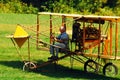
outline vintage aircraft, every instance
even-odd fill
[[[97,73],[101,72],[101,68],[103,73],[103,74],[107,76],[112,75],[117,75],[118,73],[118,69],[116,65],[111,61],[115,60],[119,60],[120,59],[119,51],[120,45],[118,44],[120,40],[119,37],[119,30],[118,26],[120,26],[120,17],[114,16],[101,16],[89,15],[69,14],[56,13],[44,12],[39,12],[37,15],[37,23],[36,30],[19,25],[16,31],[13,36],[8,36],[12,41],[14,44],[15,46],[16,42],[20,48],[24,42],[28,39],[28,55],[29,61],[25,62],[24,67],[23,65],[23,70],[28,70],[38,68],[54,62],[58,61],[67,57],[68,57],[72,58],[70,59],[71,67],[73,66],[73,60],[76,60],[84,64],[84,71],[89,72]],[[62,25],[66,28],[68,33],[69,33],[71,39],[68,41],[70,42],[69,47],[71,49],[66,49],[67,54],[65,54],[57,59],[53,60],[49,60],[39,65],[30,61],[30,58],[29,39],[34,37],[30,37],[21,27],[25,29],[29,29],[35,32],[35,34],[36,34],[34,38],[36,41],[36,45],[37,49],[40,49],[44,47],[49,47],[51,44],[53,47],[53,41],[52,41],[51,37],[53,33],[56,34],[58,34],[56,30],[56,29],[60,27]],[[43,37],[41,36],[49,37],[49,42],[45,41],[42,40]],[[49,34],[50,35],[46,35],[44,32],[46,31],[46,27]],[[45,21],[46,20],[42,17],[40,16],[44,16],[48,19]],[[54,46],[54,47],[58,47],[56,46]]]

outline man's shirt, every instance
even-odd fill
[[[63,42],[66,46],[67,48],[69,44],[69,37],[67,33],[65,32],[63,33],[62,33],[59,35],[58,35],[57,39],[64,41]]]

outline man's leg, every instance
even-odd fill
[[[53,56],[49,57],[47,58],[50,59],[51,59],[55,56],[54,51],[54,47],[52,46],[50,46],[50,54]]]
[[[55,48],[56,55],[54,55],[58,57],[59,50],[60,49],[58,47],[62,47],[60,48],[65,48],[65,44],[61,43],[57,43],[57,44],[54,45],[57,46],[59,46],[57,47],[56,47]]]

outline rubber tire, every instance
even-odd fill
[[[35,64],[32,62],[26,62],[23,66],[23,71],[30,71],[36,68],[36,64]]]
[[[118,73],[118,69],[117,66],[112,63],[108,63],[104,65],[103,70],[103,74],[106,76],[110,76],[106,74],[106,71],[109,66],[112,66],[114,68],[115,72],[114,76],[115,75],[119,74]],[[113,76],[113,75],[112,74],[112,76]]]
[[[89,66],[89,63],[92,63],[90,62],[94,63],[96,68],[94,69],[96,70],[91,72],[96,72],[97,65],[96,64],[93,60],[89,59],[89,60],[85,62],[84,67],[84,71],[86,72],[90,72],[87,70],[87,66]]]

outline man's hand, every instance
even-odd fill
[[[54,41],[57,41],[58,40],[55,36],[54,39]]]
[[[60,40],[56,38],[53,39],[57,42],[58,42],[62,43],[63,41],[64,40]]]

